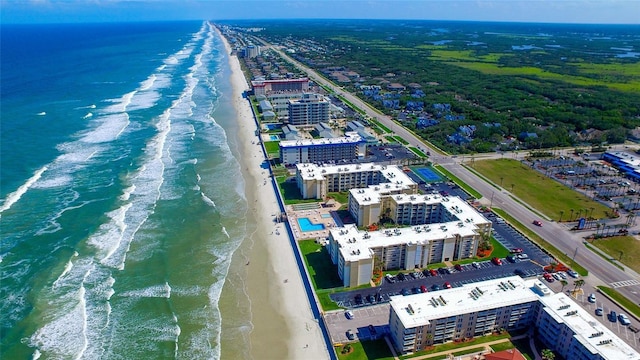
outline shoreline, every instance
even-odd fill
[[[252,358],[271,359],[328,359],[329,356],[322,332],[309,303],[300,270],[297,265],[289,234],[284,223],[274,223],[275,215],[281,212],[268,169],[261,167],[266,160],[259,136],[255,132],[257,123],[248,100],[242,96],[248,88],[248,83],[242,71],[237,57],[230,55],[231,48],[227,40],[216,27],[216,31],[222,40],[228,56],[231,82],[233,92],[230,100],[237,114],[238,128],[238,144],[243,175],[245,179],[245,191],[249,208],[248,218],[255,220],[255,231],[247,236],[233,260],[235,266],[245,266],[244,288],[248,297],[253,327],[249,335],[249,353]]]

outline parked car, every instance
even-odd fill
[[[595,309],[595,315],[600,316],[604,315],[603,314],[603,308],[599,307]]]
[[[518,254],[517,257],[518,259],[523,260],[529,259],[529,256],[527,254],[521,253],[522,254]]]
[[[553,273],[552,276],[554,279],[559,281],[560,279],[561,281],[561,278],[557,273]]]
[[[463,267],[459,264],[457,264],[454,266],[455,270],[459,271],[463,271]]]
[[[542,226],[542,222],[538,220],[534,220],[533,223],[535,225],[540,227]]]
[[[523,249],[521,248],[513,248],[512,247],[511,252],[516,254],[524,252],[523,251]]]
[[[480,264],[476,262],[472,262],[472,266],[475,268],[480,268]]]
[[[591,303],[595,303],[596,301],[596,297],[594,293],[591,293],[588,297],[588,301]]]
[[[562,271],[558,271],[557,274],[563,279],[567,279],[566,273]]]
[[[574,278],[579,278],[579,274],[575,271],[573,270],[569,270],[568,269],[567,274],[570,276]]]
[[[516,255],[512,254],[510,256],[509,254],[506,258],[509,262],[514,263],[518,260],[517,259]]]
[[[389,283],[394,283],[396,282],[395,277],[389,274],[386,274],[385,277]]]
[[[609,320],[609,321],[614,322],[618,321],[617,320],[617,315],[615,311],[611,310],[608,316]]]
[[[451,289],[452,287],[452,286],[449,282],[445,282],[444,284],[444,288],[447,289]]]
[[[346,335],[349,340],[354,340],[355,338],[355,333],[351,330],[353,329],[349,329],[346,331]]]
[[[494,257],[493,259],[492,257],[492,262],[496,265],[501,266],[502,264],[502,262],[500,258],[496,257]]]
[[[435,284],[434,283],[431,287],[432,291],[436,291],[441,290],[441,287],[439,285]]]
[[[630,325],[630,321],[626,314],[622,314],[622,313],[618,315],[618,319],[621,324],[627,326],[625,325]]]
[[[543,276],[545,279],[546,280],[551,283],[555,281],[553,277],[552,277],[550,273],[544,273]]]
[[[421,285],[420,288],[421,292],[424,293],[428,292],[428,291],[425,285]]]
[[[430,269],[429,271],[432,277],[433,276],[437,276],[438,274],[438,272],[434,269]]]
[[[411,294],[411,291],[407,290],[409,289],[404,288],[401,290],[401,294],[404,296],[407,296]]]

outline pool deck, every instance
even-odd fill
[[[335,202],[330,206],[323,207],[321,199],[319,201],[317,209],[297,210],[294,209],[294,205],[287,205],[286,208],[287,217],[296,241],[308,239],[326,239],[329,235],[329,229],[337,225],[331,213],[332,211],[336,211],[340,208],[341,204]],[[301,231],[299,224],[297,220],[304,217],[308,218],[312,224],[324,224],[325,229],[317,231]]]

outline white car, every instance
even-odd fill
[[[570,276],[574,278],[579,278],[579,274],[575,271],[573,270],[569,270],[568,269],[567,274]]]
[[[596,297],[594,293],[591,293],[588,297],[588,301],[591,303],[595,303],[596,301]]]
[[[618,317],[619,322],[623,325],[630,325],[630,321],[626,314],[619,314]]]
[[[345,310],[345,315],[347,319],[352,319],[354,318],[354,314],[351,310],[347,310],[346,312]]]

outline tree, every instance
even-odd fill
[[[543,349],[541,352],[541,356],[543,360],[553,360],[555,359],[555,355],[552,350],[548,349]]]
[[[562,292],[564,288],[568,283],[566,280],[560,280],[560,282],[562,285],[562,287],[561,292]]]
[[[583,279],[579,279],[579,280],[574,281],[574,291],[575,291],[579,289],[584,285],[585,281]]]

